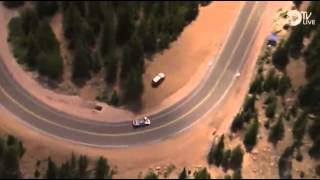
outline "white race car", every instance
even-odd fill
[[[147,117],[142,118],[144,119],[137,120],[133,120],[132,123],[133,128],[134,127],[138,127],[149,126],[151,123],[150,119]]]

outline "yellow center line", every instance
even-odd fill
[[[59,124],[37,114],[28,109],[13,98],[0,86],[0,91],[14,103],[19,107],[26,112],[39,119],[49,123],[68,130],[80,132],[86,134],[98,136],[109,137],[125,136],[142,134],[145,133],[157,130],[170,125],[179,121],[194,111],[206,101],[212,94],[216,89],[223,76],[222,76],[226,71],[231,62],[230,60],[227,65],[225,67],[223,73],[221,73],[218,80],[215,84],[215,85],[210,91],[205,98],[204,98],[195,106],[181,116],[165,124],[152,128],[136,132],[124,133],[117,134],[99,133],[91,132],[71,127],[69,127]],[[231,54],[230,59],[233,57],[235,52],[238,47],[243,36],[252,17],[255,8],[257,3],[255,3],[250,14],[248,19],[242,32],[241,33],[240,37],[237,41],[236,45]]]

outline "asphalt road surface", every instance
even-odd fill
[[[0,61],[0,103],[19,118],[21,122],[26,124],[27,126],[47,135],[67,141],[84,145],[102,147],[125,147],[133,145],[155,142],[165,139],[192,126],[196,122],[206,113],[210,111],[217,106],[227,92],[232,86],[233,82],[237,80],[235,76],[241,69],[247,60],[247,56],[251,47],[263,13],[266,6],[266,2],[246,2],[243,7],[219,54],[214,61],[206,76],[192,93],[174,105],[162,111],[150,116],[152,124],[148,127],[134,129],[131,124],[131,120],[120,123],[116,123],[98,122],[87,119],[83,119],[61,112],[46,105],[40,102],[21,87],[12,77],[8,71],[3,61]],[[216,33],[212,32],[213,39]],[[220,17],[211,17],[214,18],[222,18]]]

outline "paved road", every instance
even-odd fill
[[[113,123],[99,122],[75,117],[52,108],[40,102],[23,89],[12,77],[6,68],[3,61],[0,61],[0,100],[1,104],[14,114],[19,117],[20,121],[34,129],[51,136],[72,142],[90,146],[107,147],[123,147],[162,140],[189,127],[200,119],[206,113],[219,104],[225,94],[231,87],[235,80],[234,76],[241,68],[245,63],[248,52],[252,45],[261,17],[266,6],[266,2],[246,2],[242,9],[240,14],[221,51],[211,68],[196,90],[176,104],[160,112],[150,116],[152,123],[149,127],[137,129],[133,129],[131,125],[131,120],[120,123]],[[214,31],[211,36],[215,36]]]

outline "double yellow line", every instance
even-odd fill
[[[203,104],[212,94],[216,89],[223,76],[231,62],[232,59],[235,53],[246,30],[250,21],[252,18],[253,13],[257,3],[255,3],[250,14],[248,19],[234,48],[229,59],[229,60],[228,64],[224,67],[223,73],[221,73],[217,81],[214,86],[207,95],[207,96],[202,99],[199,103],[181,116],[165,124],[152,128],[136,132],[124,133],[117,134],[103,133],[99,133],[91,132],[74,128],[73,127],[69,127],[59,124],[37,114],[27,108],[21,104],[12,97],[0,86],[0,91],[11,101],[24,111],[41,120],[51,124],[71,131],[75,131],[90,135],[100,136],[105,137],[113,137],[128,136],[142,134],[160,129],[170,125],[179,121],[185,117],[190,114]],[[44,131],[46,130],[41,130]]]

